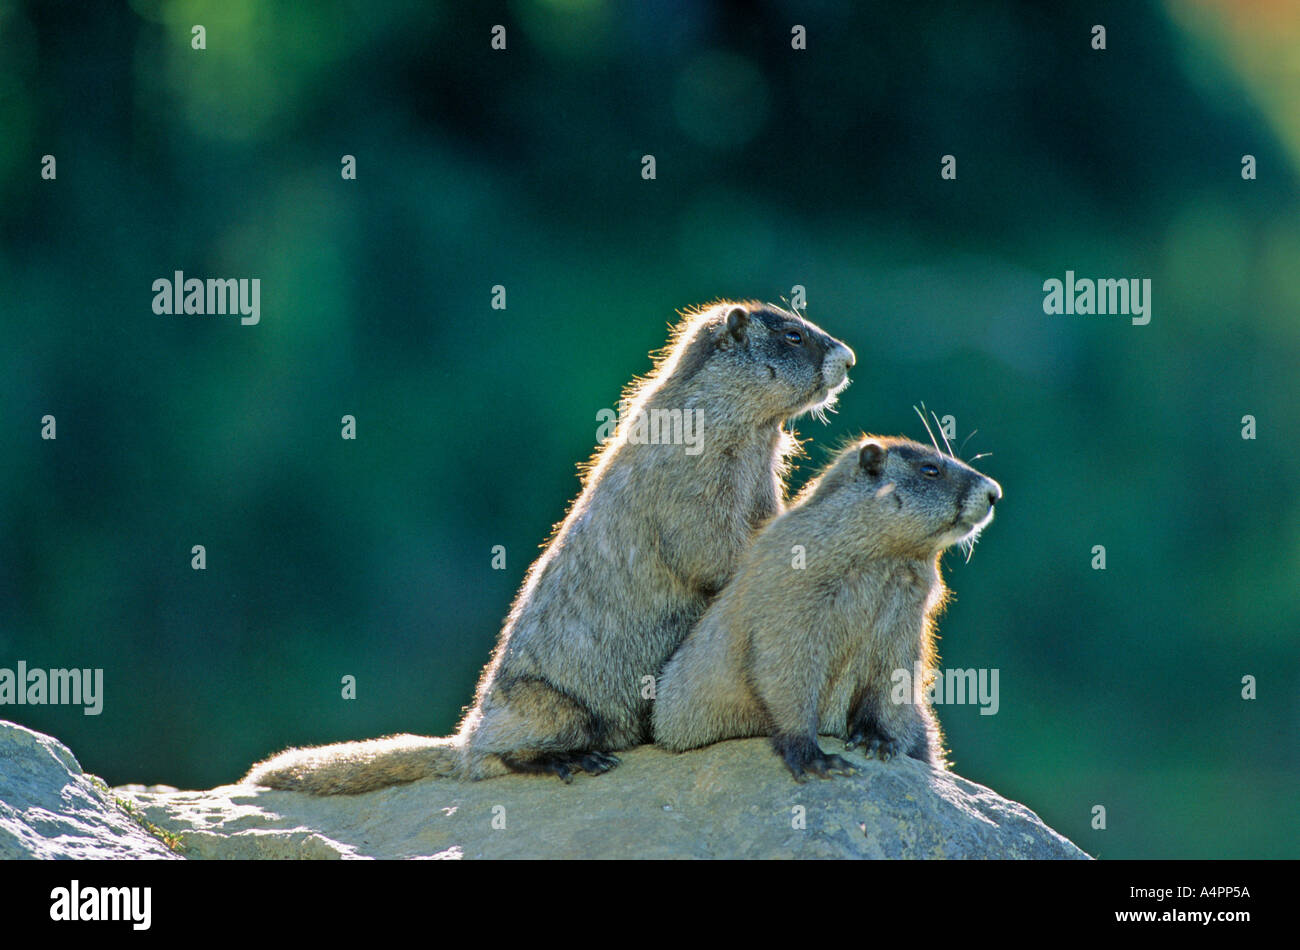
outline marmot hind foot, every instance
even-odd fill
[[[825,753],[818,745],[815,740],[805,736],[794,737],[777,735],[772,738],[773,745],[778,755],[783,759],[797,782],[804,782],[809,774],[822,778],[829,778],[835,774],[847,775],[855,773],[856,769],[849,761],[838,755]]]
[[[586,772],[593,775],[604,774],[620,764],[620,759],[610,753],[590,751],[545,753],[526,758],[507,754],[500,756],[502,763],[512,771],[527,774],[554,774],[567,784],[571,783],[574,772]]]

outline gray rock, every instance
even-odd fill
[[[178,856],[132,817],[100,779],[85,774],[71,752],[58,740],[10,722],[0,721],[0,859],[35,858],[173,858]]]
[[[848,754],[860,767],[858,774],[796,784],[764,740],[743,740],[676,756],[648,746],[622,754],[623,764],[603,777],[579,776],[568,787],[554,779],[519,776],[468,784],[434,779],[354,797],[317,798],[295,793],[226,785],[211,791],[133,795],[149,820],[180,835],[194,857],[481,858],[1087,858],[1076,846],[1043,824],[1030,810],[951,773],[937,772],[911,759],[882,763]],[[834,740],[826,739],[825,748],[844,751]]]
[[[951,773],[934,771],[912,759],[882,763],[843,751],[841,743],[826,738],[822,747],[845,754],[858,766],[857,774],[796,784],[763,739],[732,741],[677,756],[648,746],[620,754],[624,764],[602,777],[579,775],[567,786],[552,778],[514,776],[473,783],[433,779],[358,796],[323,798],[242,786],[190,792],[128,786],[113,791],[131,800],[149,822],[179,837],[189,858],[1087,858],[1080,849],[1045,825],[1029,809]],[[59,760],[65,785],[80,776],[74,759],[57,741],[21,730],[66,757]],[[17,847],[37,855],[42,840],[17,836]],[[11,847],[0,824],[0,856]],[[10,801],[4,791],[12,783],[0,778],[0,800]]]

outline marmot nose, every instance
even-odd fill
[[[999,484],[995,482],[991,482],[990,486],[987,493],[990,506],[994,506],[997,502],[1001,500],[1002,495],[1002,491]]]
[[[846,369],[852,369],[855,364],[855,355],[851,348],[844,346],[845,354],[845,359]]]

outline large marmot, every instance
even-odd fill
[[[587,466],[581,492],[523,582],[478,687],[476,700],[452,738],[399,737],[287,751],[253,767],[244,782],[322,794],[355,793],[431,775],[478,779],[514,772],[548,772],[567,780],[573,771],[603,772],[618,762],[608,753],[650,741],[652,680],[732,574],[755,531],[783,509],[783,476],[797,444],[782,423],[796,415],[828,405],[845,384],[855,357],[849,348],[794,312],[754,302],[723,302],[685,314],[649,376],[630,385],[616,431]]]

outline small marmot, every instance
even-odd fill
[[[797,415],[828,406],[845,385],[855,357],[848,347],[799,315],[768,304],[726,301],[685,313],[649,376],[629,385],[617,429],[586,467],[581,492],[526,575],[477,690],[476,700],[453,737],[403,736],[287,751],[253,767],[244,782],[321,794],[357,793],[431,775],[479,779],[515,772],[551,772],[568,782],[573,771],[604,772],[619,762],[609,753],[650,741],[651,701],[647,687],[726,582],[756,531],[784,508],[784,474],[798,445],[783,423]]]
[[[849,769],[846,759],[822,752],[816,735],[834,735],[886,758],[902,753],[942,768],[943,755],[938,724],[925,699],[928,682],[913,682],[907,704],[891,701],[894,671],[905,670],[910,678],[919,663],[927,681],[935,671],[934,619],[948,596],[939,571],[939,554],[959,541],[969,544],[990,520],[1001,493],[1000,485],[952,456],[907,439],[866,436],[842,452],[784,514],[767,526],[745,553],[735,575],[664,669],[658,684],[653,723],[656,743],[677,752],[730,738],[766,735],[797,779]]]

